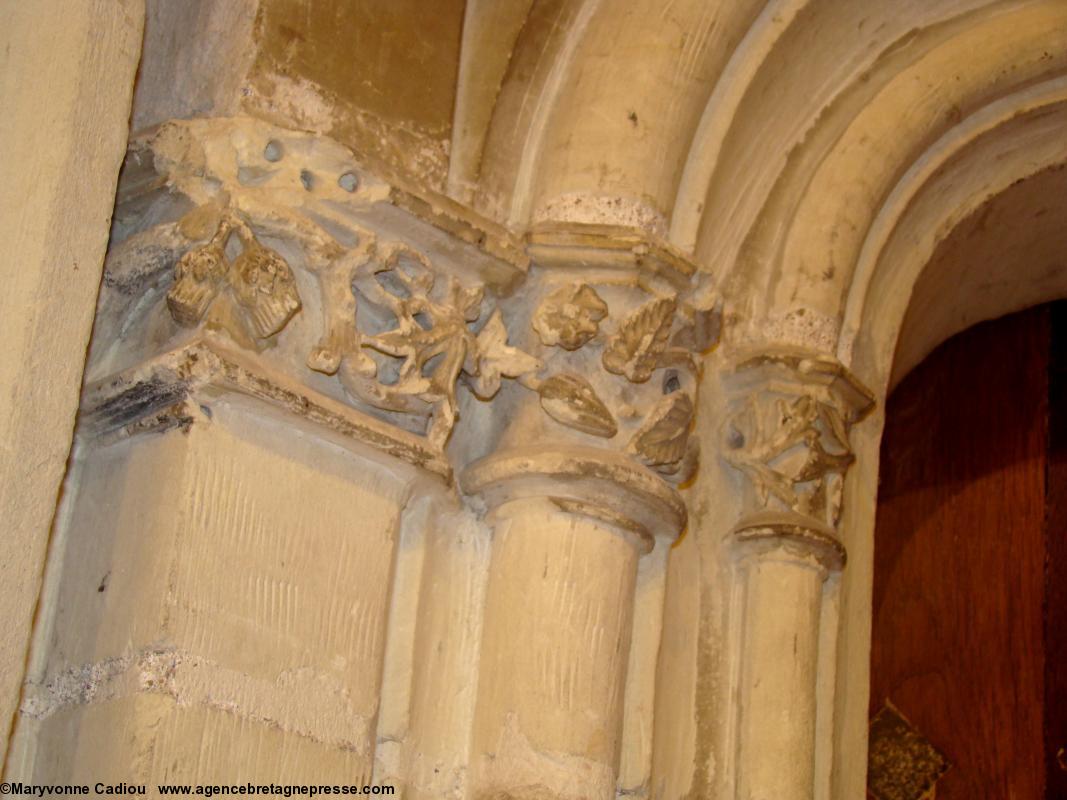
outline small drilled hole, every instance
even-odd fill
[[[745,445],[745,437],[741,432],[731,427],[726,438],[728,446],[732,449],[739,449]]]
[[[275,140],[270,140],[265,147],[263,157],[269,162],[279,162],[283,156],[283,149],[281,143]]]
[[[314,177],[310,171],[303,169],[300,173],[300,180],[306,191],[312,191],[314,184]]]
[[[359,185],[359,180],[357,175],[352,172],[345,172],[338,178],[338,183],[341,188],[350,193],[355,192]]]
[[[664,379],[662,390],[664,395],[669,395],[679,390],[681,385],[678,375],[672,370],[667,373]]]

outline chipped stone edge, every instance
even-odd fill
[[[86,387],[80,417],[80,436],[125,438],[139,433],[167,431],[176,428],[187,431],[195,420],[191,398],[199,391],[211,387],[252,397],[338,434],[344,440],[376,450],[450,481],[453,470],[442,452],[434,450],[419,436],[402,430],[280,375],[263,369],[252,360],[203,337],[131,369],[98,381]]]
[[[752,375],[768,367],[781,369],[790,377],[800,382],[826,386],[843,405],[846,410],[849,423],[856,423],[868,416],[876,405],[875,395],[860,380],[835,358],[820,352],[784,345],[767,347],[739,349],[735,354],[733,371],[736,376]]]
[[[218,118],[233,124],[246,122],[259,128],[266,128],[277,131],[280,136],[328,139],[349,155],[355,169],[385,184],[387,191],[381,200],[415,219],[472,247],[504,264],[520,276],[527,272],[530,262],[522,238],[490,219],[442,194],[414,187],[384,165],[369,162],[345,145],[326,136],[308,133],[253,116],[238,115]],[[119,205],[134,200],[165,187],[169,179],[155,169],[153,151],[156,138],[165,127],[177,125],[192,128],[195,122],[180,120],[169,120],[138,133],[130,142],[124,162],[124,174],[118,190]]]

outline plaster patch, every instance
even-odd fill
[[[44,685],[28,685],[21,713],[33,719],[45,719],[71,706],[101,703],[140,693],[168,694],[179,706],[204,706],[363,755],[369,750],[369,723],[367,717],[356,712],[346,689],[337,677],[306,668],[280,673],[275,681],[263,681],[200,657],[171,648],[154,648],[71,668],[55,676]]]
[[[276,74],[263,77],[266,91],[261,91],[255,82],[249,82],[242,91],[247,105],[292,121],[299,127],[319,133],[326,133],[335,127],[335,115],[334,104],[323,96],[317,86],[306,79],[296,79]]]
[[[561,195],[539,207],[532,216],[534,224],[549,221],[621,226],[641,229],[658,237],[666,236],[667,225],[663,214],[638,198],[608,195],[593,195],[582,192],[573,192]]]
[[[436,759],[425,753],[415,753],[407,767],[411,787],[417,790],[418,796],[424,796],[452,800],[462,800],[465,796],[464,791],[467,779],[467,769],[458,754],[448,760]]]
[[[517,715],[513,712],[507,714],[495,752],[481,758],[478,797],[512,797],[520,786],[520,797],[571,798],[608,797],[615,795],[615,782],[614,771],[610,766],[588,758],[562,753],[539,751],[520,729]]]
[[[745,338],[752,342],[786,344],[808,348],[825,353],[835,352],[840,330],[840,325],[837,319],[816,312],[807,308],[797,308],[786,312],[773,313]]]

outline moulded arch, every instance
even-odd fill
[[[899,332],[909,305],[917,300],[912,292],[939,245],[960,222],[1015,183],[1067,160],[1063,136],[1067,121],[1067,79],[1061,78],[1036,86],[991,105],[956,127],[915,162],[879,211],[861,249],[855,276],[844,302],[844,324],[837,355],[882,390],[889,382]],[[925,343],[925,353],[937,346],[938,340]],[[1018,276],[1020,283],[1027,279],[1024,270]],[[1006,306],[1000,314],[1018,309]]]
[[[944,339],[973,323],[1067,295],[1067,269],[1050,264],[1049,254],[1059,245],[1067,249],[1067,192],[1062,167],[1067,161],[1067,78],[1056,77],[996,98],[953,126],[909,163],[874,214],[858,249],[854,276],[840,304],[844,327],[837,354],[873,391],[880,402],[872,418],[852,431],[856,465],[848,478],[848,499],[843,524],[850,566],[843,574],[840,641],[834,693],[834,797],[860,796],[864,790],[875,506],[885,398],[893,382]],[[898,347],[910,309],[935,306],[943,311],[930,326],[931,315],[916,314],[903,350]],[[1039,212],[1048,219],[1036,228],[1026,215]],[[949,278],[936,279],[935,270],[955,270]],[[990,257],[975,258],[984,249]]]

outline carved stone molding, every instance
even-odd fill
[[[854,459],[849,438],[851,426],[865,417],[874,406],[873,396],[836,359],[786,348],[774,348],[743,355],[728,383],[733,395],[729,414],[722,428],[721,456],[744,477],[745,512],[734,533],[739,542],[759,543],[771,540],[796,544],[831,568],[841,567],[846,555],[837,530],[842,511],[845,476]]]
[[[519,496],[538,483],[548,498],[641,532],[640,537],[679,533],[686,520],[677,487],[694,473],[698,457],[692,437],[701,354],[717,343],[721,305],[706,276],[665,244],[629,230],[584,225],[548,226],[531,233],[524,241],[441,198],[418,198],[365,171],[350,152],[324,137],[280,129],[260,121],[237,118],[169,122],[134,142],[124,172],[88,371],[91,386],[143,386],[130,375],[200,352],[228,364],[242,358],[261,385],[296,387],[313,407],[339,403],[367,421],[355,438],[438,472],[465,472],[464,491],[501,497],[508,468]],[[87,419],[123,406],[133,389],[112,389],[112,399],[88,402]],[[450,446],[463,407],[481,418],[455,434],[473,441]],[[605,481],[638,500],[605,500]],[[183,383],[167,378],[164,393]]]

